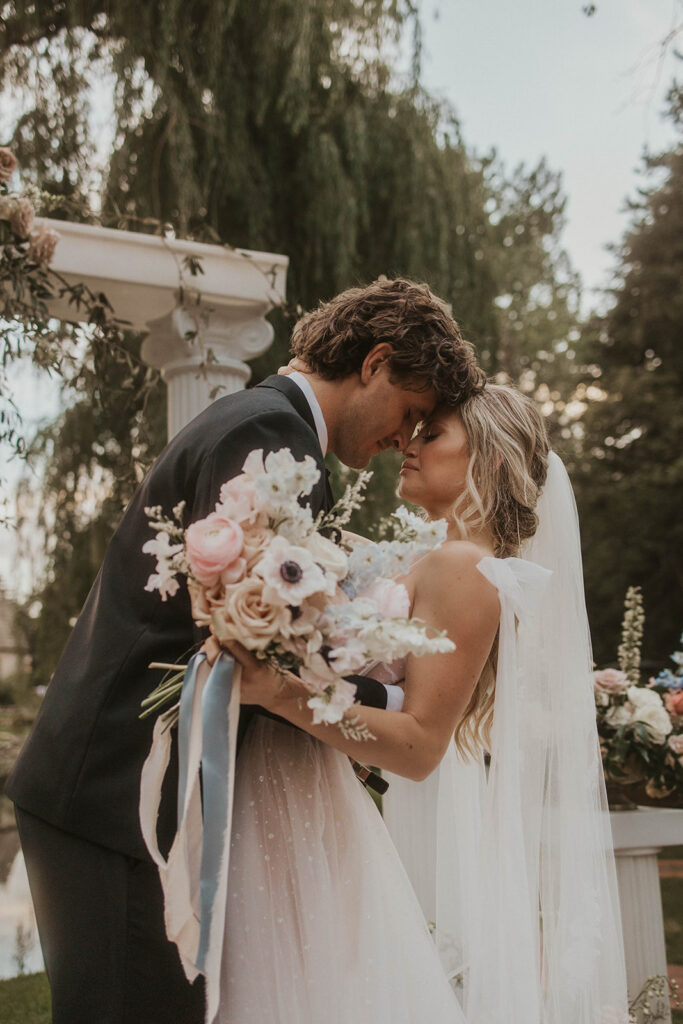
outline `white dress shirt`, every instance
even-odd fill
[[[312,413],[323,457],[327,453],[328,433],[323,414],[320,405],[313,389],[306,376],[298,371],[292,371],[287,375],[289,379],[296,383],[306,398]],[[396,711],[402,710],[404,695],[403,689],[396,685],[388,685],[383,683],[387,692],[387,710]]]

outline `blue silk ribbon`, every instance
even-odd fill
[[[231,764],[229,709],[232,692],[235,662],[231,656],[222,651],[213,665],[203,691],[201,705],[202,727],[202,755],[201,764],[203,828],[200,879],[200,933],[195,967],[204,974],[210,938],[211,924],[227,830],[229,776]],[[179,760],[178,819],[182,820],[187,782],[190,729],[198,668],[205,659],[204,653],[198,653],[191,660],[187,668],[180,701],[178,732]]]

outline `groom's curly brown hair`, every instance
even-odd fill
[[[380,342],[389,342],[394,350],[388,361],[392,381],[416,391],[435,389],[440,402],[457,405],[484,387],[485,374],[477,364],[473,346],[464,339],[445,302],[433,294],[427,285],[400,278],[392,280],[381,277],[367,286],[349,289],[305,315],[295,325],[291,341],[291,354],[302,359],[314,373],[327,380],[341,379],[359,371],[368,352]]]

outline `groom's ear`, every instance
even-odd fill
[[[371,379],[387,362],[393,350],[390,342],[380,342],[374,346],[368,353],[363,361],[360,371],[360,379],[363,384],[367,384]]]

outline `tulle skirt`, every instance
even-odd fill
[[[237,763],[220,1020],[221,1024],[460,1024],[466,1021],[444,972],[419,905],[378,810],[356,778],[347,757],[302,732],[280,722],[257,715],[243,743]]]

